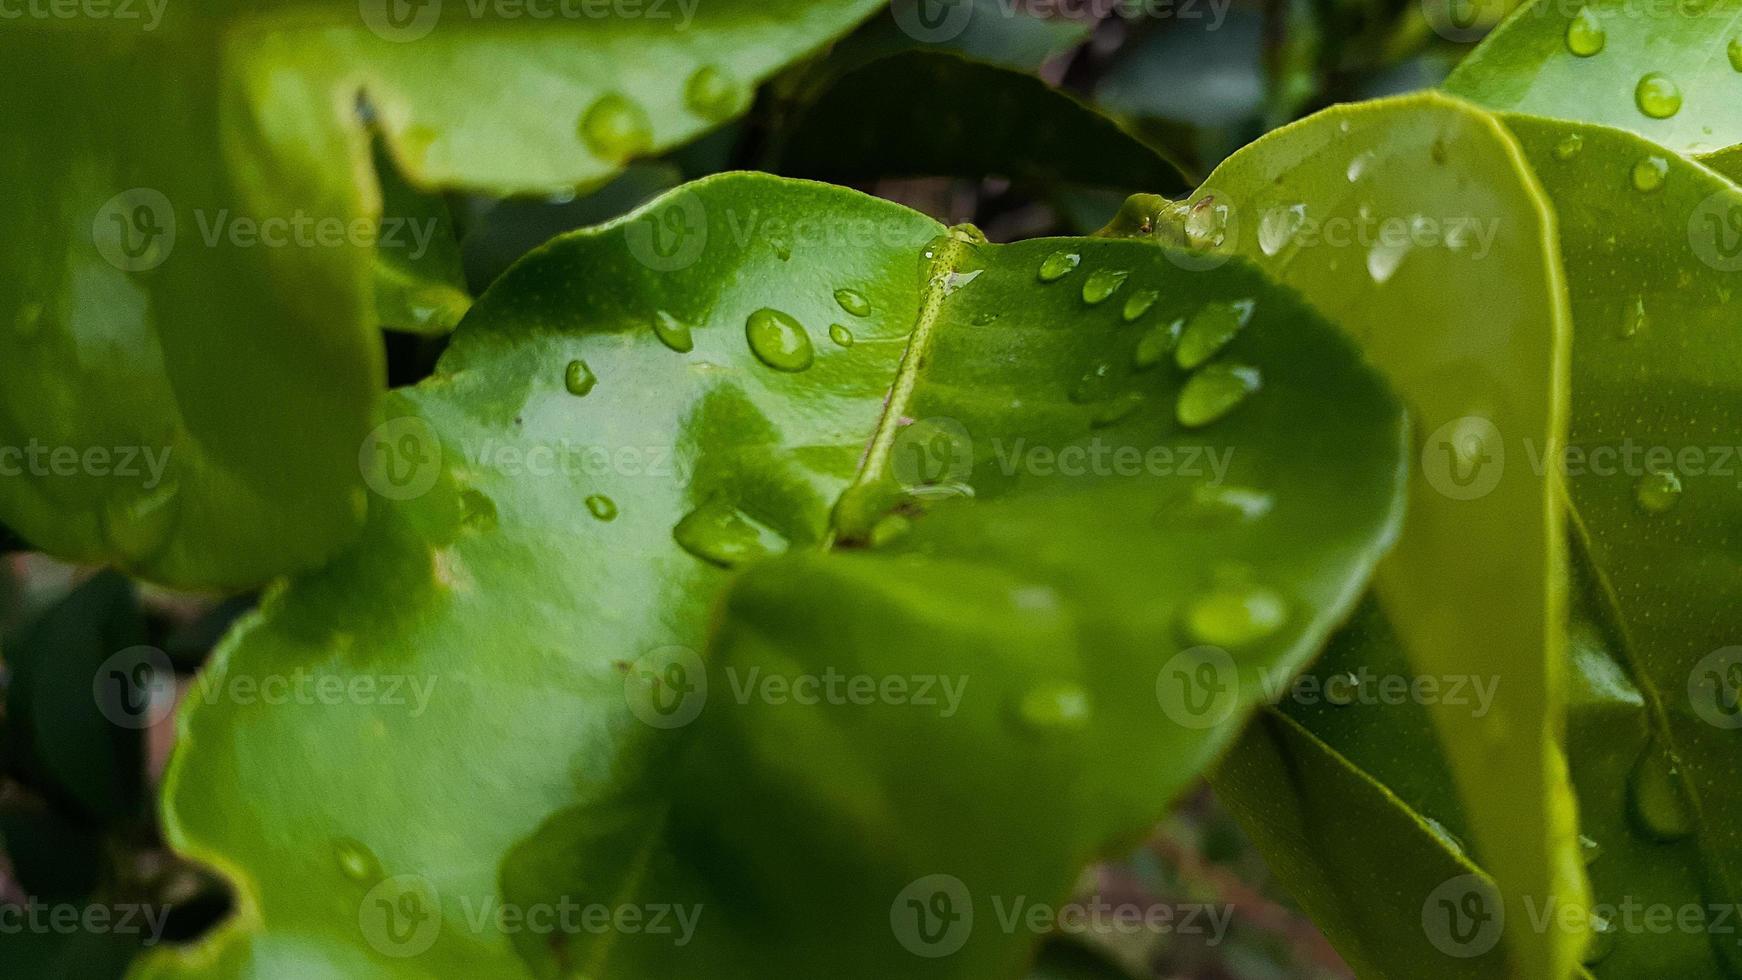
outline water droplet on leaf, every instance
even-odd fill
[[[614,520],[618,513],[618,509],[614,501],[608,496],[596,494],[585,497],[585,505],[592,516],[597,520],[607,522]]]
[[[695,114],[706,119],[718,121],[734,115],[744,102],[741,88],[732,77],[723,70],[714,66],[705,66],[696,70],[686,82],[684,95],[686,106]]]
[[[1109,400],[1095,409],[1091,415],[1090,422],[1092,428],[1101,428],[1113,425],[1132,415],[1142,404],[1144,399],[1141,393],[1132,391],[1124,393]]]
[[[1081,261],[1081,255],[1073,253],[1059,251],[1051,254],[1044,259],[1038,271],[1038,277],[1041,282],[1054,282],[1064,277],[1077,268]]]
[[[730,568],[748,561],[779,553],[785,549],[785,541],[773,530],[753,520],[722,498],[714,497],[683,517],[673,529],[674,540],[685,550],[696,557],[720,566]]]
[[[598,380],[585,360],[576,359],[570,361],[565,369],[564,380],[565,388],[571,395],[580,396],[586,396],[595,386]]]
[[[1250,300],[1236,303],[1211,302],[1198,310],[1187,323],[1175,352],[1176,363],[1181,369],[1191,370],[1207,362],[1232,340],[1250,319],[1254,306]]]
[[[1138,342],[1133,355],[1133,365],[1138,370],[1145,370],[1159,364],[1174,347],[1184,327],[1184,320],[1176,320],[1169,324],[1158,324],[1149,329]]]
[[[1661,514],[1673,508],[1679,500],[1682,493],[1682,482],[1677,474],[1667,471],[1651,471],[1641,476],[1635,484],[1635,500],[1641,510],[1649,514]]]
[[[1638,83],[1635,94],[1636,104],[1641,112],[1650,118],[1665,119],[1674,116],[1682,106],[1682,94],[1676,83],[1662,72],[1652,72],[1643,76]]]
[[[1128,272],[1108,269],[1097,269],[1085,279],[1081,293],[1083,300],[1090,305],[1097,305],[1109,298],[1121,287],[1128,276]]]
[[[1235,364],[1214,364],[1204,368],[1188,379],[1180,391],[1176,405],[1176,417],[1180,424],[1189,428],[1200,427],[1222,419],[1262,386],[1259,368]]]
[[[785,372],[797,372],[805,370],[813,364],[814,352],[810,338],[801,324],[787,313],[764,307],[751,314],[747,320],[746,328],[747,338],[754,354],[768,366]]]
[[[1632,816],[1638,829],[1651,838],[1666,842],[1685,838],[1693,831],[1692,815],[1671,758],[1654,743],[1647,746],[1635,766],[1630,778],[1629,792]]]
[[[1157,290],[1146,289],[1137,291],[1129,296],[1122,309],[1122,319],[1127,322],[1133,322],[1140,318],[1151,308],[1158,298],[1159,294]]]
[[[1657,191],[1662,187],[1667,177],[1669,167],[1666,158],[1653,155],[1638,161],[1632,169],[1632,185],[1638,192],[1649,193]]]
[[[1219,586],[1194,598],[1187,607],[1185,623],[1187,631],[1196,642],[1222,647],[1242,647],[1274,634],[1287,620],[1287,605],[1278,593],[1268,588],[1250,583],[1233,583]]]
[[[1017,713],[1024,726],[1034,731],[1051,732],[1081,729],[1089,723],[1091,712],[1087,693],[1080,685],[1066,682],[1050,682],[1038,686],[1022,694],[1017,707]]]
[[[852,332],[848,327],[838,323],[830,325],[829,336],[834,343],[843,348],[852,346],[855,338]]]
[[[1606,43],[1606,31],[1596,13],[1591,7],[1584,7],[1570,21],[1565,33],[1565,43],[1568,50],[1577,57],[1591,57],[1602,51]]]
[[[665,346],[676,352],[685,353],[692,351],[694,344],[690,327],[664,311],[657,311],[653,324],[655,333]]]
[[[1295,204],[1290,206],[1273,208],[1266,212],[1260,220],[1258,239],[1261,250],[1267,256],[1275,256],[1293,240],[1306,221],[1306,204]]]
[[[872,305],[866,296],[856,290],[844,288],[834,291],[834,297],[839,306],[848,313],[857,317],[867,317],[872,311]]]
[[[334,843],[335,857],[339,868],[346,877],[358,882],[370,882],[381,878],[383,873],[380,863],[374,854],[367,846],[352,838],[342,837],[336,839]]]
[[[650,149],[653,141],[651,123],[645,109],[619,93],[607,93],[595,101],[582,116],[579,126],[580,133],[590,149],[598,157],[615,162],[623,162]]]
[[[1583,147],[1583,139],[1581,135],[1574,133],[1563,137],[1556,145],[1553,151],[1555,158],[1562,161],[1571,160],[1579,154]]]

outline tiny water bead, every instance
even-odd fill
[[[1661,514],[1675,507],[1679,501],[1683,490],[1682,483],[1678,475],[1669,471],[1653,470],[1642,475],[1636,483],[1634,493],[1636,503],[1642,511],[1648,514]]]
[[[1647,746],[1635,765],[1629,781],[1631,814],[1637,829],[1648,837],[1659,841],[1670,842],[1684,838],[1693,831],[1692,817],[1673,758],[1654,743]]]
[[[1062,251],[1057,251],[1044,258],[1038,272],[1039,281],[1048,283],[1057,281],[1076,269],[1082,260],[1079,254]]]
[[[1367,270],[1371,279],[1378,285],[1383,285],[1391,279],[1409,253],[1411,248],[1409,239],[1395,240],[1386,240],[1382,239],[1369,250],[1366,261]]]
[[[1128,275],[1126,271],[1107,269],[1097,269],[1085,279],[1081,292],[1083,301],[1090,305],[1098,305],[1112,296],[1124,283]]]
[[[1123,320],[1127,322],[1133,322],[1142,317],[1153,305],[1159,297],[1159,291],[1151,289],[1137,290],[1129,296],[1124,304],[1121,315]]]
[[[1442,845],[1454,853],[1462,855],[1466,853],[1466,846],[1461,838],[1452,832],[1439,821],[1431,817],[1423,816],[1422,820],[1434,837],[1439,840]]]
[[[1580,10],[1570,21],[1565,33],[1565,43],[1569,52],[1579,57],[1591,57],[1602,51],[1606,43],[1606,31],[1593,8],[1587,7]]]
[[[1258,241],[1263,254],[1274,257],[1293,240],[1305,223],[1306,217],[1306,207],[1304,203],[1272,208],[1261,217],[1258,232]]]
[[[755,521],[721,497],[714,496],[681,519],[673,530],[674,541],[683,549],[699,559],[727,568],[784,551],[785,542],[778,533]]]
[[[831,325],[828,332],[831,340],[837,345],[844,348],[852,346],[855,339],[851,330],[844,325],[836,323]]]
[[[654,318],[653,326],[656,334],[663,344],[675,352],[686,353],[693,350],[694,343],[690,327],[664,311],[658,311]]]
[[[974,316],[971,320],[972,325],[977,326],[987,326],[997,321],[1000,317],[999,313],[992,311],[982,311]]]
[[[1186,608],[1185,628],[1194,642],[1232,648],[1249,645],[1275,633],[1287,620],[1287,605],[1282,596],[1272,589],[1250,583],[1221,585],[1194,598]]]
[[[1581,135],[1574,133],[1563,137],[1555,146],[1553,154],[1557,160],[1568,161],[1579,155],[1583,147],[1583,139]]]
[[[1372,151],[1363,151],[1352,158],[1347,166],[1345,173],[1347,179],[1351,184],[1359,181],[1373,161],[1374,155]]]
[[[814,359],[814,350],[810,339],[803,326],[794,318],[784,312],[764,307],[751,314],[746,321],[746,333],[752,352],[765,364],[774,369],[789,372],[800,372],[810,367]]]
[[[1232,340],[1249,320],[1254,307],[1250,300],[1236,303],[1210,302],[1196,312],[1187,323],[1175,352],[1176,363],[1182,369],[1191,370],[1207,362]]]
[[[1640,111],[1647,116],[1656,119],[1665,119],[1675,115],[1682,106],[1682,94],[1676,83],[1662,72],[1651,72],[1640,78],[1635,93],[1635,101]]]
[[[359,882],[370,882],[382,878],[383,872],[379,861],[367,846],[352,838],[342,837],[334,840],[334,853],[340,871],[349,879]]]
[[[1089,367],[1068,393],[1070,400],[1077,404],[1088,404],[1101,402],[1112,396],[1118,381],[1114,366],[1111,362],[1101,361]]]
[[[609,496],[594,494],[585,498],[585,505],[592,516],[599,521],[608,522],[615,519],[618,513],[617,505]]]
[[[1583,863],[1587,866],[1591,865],[1602,855],[1603,851],[1601,844],[1594,839],[1584,834],[1579,834],[1579,844]]]
[[[580,134],[592,152],[603,159],[621,162],[648,151],[652,147],[653,139],[651,122],[643,107],[618,93],[607,93],[596,100],[584,113],[579,124]]]
[[[1268,493],[1249,487],[1233,485],[1219,485],[1199,484],[1193,488],[1190,510],[1196,515],[1214,519],[1232,518],[1244,521],[1256,520],[1268,514],[1274,506],[1274,497]]]
[[[1180,319],[1167,324],[1158,324],[1149,329],[1138,342],[1133,355],[1133,367],[1139,371],[1151,368],[1163,361],[1168,353],[1173,350],[1184,327],[1184,320]]]
[[[1113,425],[1129,417],[1143,404],[1144,398],[1140,392],[1129,391],[1115,397],[1096,407],[1091,415],[1090,424],[1092,428],[1101,428]]]
[[[1590,930],[1581,958],[1582,965],[1589,967],[1595,966],[1604,960],[1615,948],[1618,929],[1611,918],[1593,911],[1590,918]]]
[[[1732,69],[1738,72],[1742,72],[1742,37],[1736,37],[1729,41],[1727,47],[1727,57]]]
[[[786,238],[779,236],[773,236],[769,242],[770,248],[778,259],[784,262],[790,260],[792,253],[791,243]]]
[[[1651,193],[1660,189],[1665,182],[1669,168],[1668,162],[1664,157],[1653,155],[1638,161],[1632,169],[1631,178],[1633,189],[1643,193]]]
[[[570,361],[565,369],[564,384],[567,391],[572,395],[582,397],[591,392],[597,383],[597,378],[585,360],[578,359]]]
[[[1643,295],[1636,298],[1631,308],[1627,310],[1621,326],[1620,335],[1623,339],[1630,339],[1648,327],[1650,323],[1650,319],[1644,305]]]
[[[1201,427],[1225,417],[1261,387],[1261,374],[1258,368],[1239,364],[1215,364],[1204,368],[1187,380],[1178,395],[1175,414],[1179,423],[1189,428]]]
[[[743,101],[743,91],[735,80],[722,69],[711,65],[702,67],[692,73],[685,85],[684,98],[686,106],[695,114],[705,119],[718,121],[727,118],[736,113]]]
[[[872,305],[865,295],[848,287],[834,291],[834,297],[838,305],[846,312],[857,317],[868,317],[872,311]]]
[[[1081,686],[1073,683],[1059,681],[1042,684],[1022,694],[1016,705],[1017,716],[1025,727],[1038,732],[1050,732],[1080,730],[1088,724],[1092,715],[1088,694]]]

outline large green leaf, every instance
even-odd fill
[[[731,174],[690,185],[611,226],[558,239],[506,274],[468,315],[434,378],[390,400],[398,499],[374,501],[366,537],[330,569],[282,589],[231,639],[192,695],[168,783],[165,824],[177,847],[226,871],[240,891],[238,917],[203,948],[154,960],[148,975],[410,976],[599,970],[613,976],[1018,973],[1036,935],[999,927],[994,902],[1060,900],[1084,861],[1144,830],[1236,730],[1242,709],[1301,667],[1357,596],[1399,518],[1401,410],[1334,328],[1239,262],[1207,274],[1180,268],[1193,257],[1134,242],[1059,239],[996,247],[850,190]],[[564,904],[702,909],[689,944],[665,934],[511,932],[496,924],[492,907],[557,908]],[[394,706],[360,695],[269,704],[237,693],[277,675],[339,690],[388,676],[421,683],[426,700]],[[985,922],[949,957],[890,914],[958,895],[958,881]],[[757,678],[871,678],[880,697],[811,706],[768,694]],[[1217,358],[1182,371],[1228,330],[1237,331]]]
[[[1735,600],[1736,571],[1742,563],[1742,504],[1736,492],[1742,469],[1735,437],[1742,414],[1735,312],[1730,304],[1742,263],[1742,189],[1634,135],[1598,127],[1508,116],[1561,213],[1563,247],[1577,332],[1572,361],[1573,407],[1566,451],[1556,462],[1564,469],[1598,621],[1610,627],[1613,652],[1640,692],[1655,744],[1633,758],[1632,834],[1657,841],[1692,839],[1710,903],[1742,902],[1742,832],[1727,815],[1742,807],[1742,754],[1737,737],[1735,664],[1742,662],[1742,612]],[[1584,810],[1598,843],[1612,843],[1623,820],[1620,798],[1586,795]],[[1596,898],[1613,902],[1633,890],[1625,880],[1604,874]],[[1644,163],[1662,182],[1650,191],[1623,189]],[[1732,936],[1711,938],[1740,967],[1742,958]],[[1620,945],[1644,938],[1623,934]]]
[[[1569,751],[1593,888],[1593,912],[1605,924],[1586,954],[1597,976],[1719,976],[1736,949],[1720,908],[1735,905],[1735,835],[1718,814],[1729,812],[1736,756],[1727,709],[1734,704],[1735,616],[1727,587],[1735,569],[1733,432],[1732,319],[1725,309],[1742,259],[1742,193],[1715,175],[1635,136],[1605,128],[1509,115],[1507,119],[1557,208],[1576,332],[1568,442],[1531,448],[1531,466],[1568,476],[1581,602],[1572,630]],[[1462,818],[1440,801],[1449,787],[1435,748],[1416,743],[1408,711],[1392,708],[1367,741],[1336,722],[1345,712],[1295,713],[1305,725],[1417,814],[1460,828]],[[1364,643],[1358,655],[1339,657],[1349,638],[1334,644],[1324,669],[1385,668],[1395,657],[1389,640]],[[1330,836],[1300,840],[1285,861],[1335,845]],[[1225,772],[1218,787],[1244,799],[1258,788]],[[1653,926],[1646,914],[1682,922],[1694,915],[1695,928]],[[1311,771],[1324,764],[1299,751],[1297,767]],[[1320,872],[1336,874],[1349,864],[1327,858]]]
[[[973,177],[1000,175],[1042,186],[1070,183],[1124,190],[1182,191],[1186,186],[1178,168],[1165,155],[1081,101],[1033,76],[938,51],[907,51],[867,63],[830,80],[793,111],[774,158],[780,172],[836,181],[865,180],[888,176],[939,175]],[[914,125],[913,106],[928,106],[924,125]]]
[[[1742,3],[1737,0],[1692,0],[1680,3],[1636,3],[1629,0],[1592,0],[1582,3],[1538,0],[1516,12],[1447,78],[1447,90],[1490,107],[1538,116],[1597,123],[1631,131],[1681,153],[1708,153],[1742,142]]]
[[[1396,551],[1382,565],[1376,585],[1382,609],[1416,673],[1433,677],[1501,678],[1491,711],[1479,716],[1439,702],[1429,709],[1447,749],[1476,852],[1495,879],[1505,906],[1511,969],[1519,977],[1564,977],[1576,962],[1583,937],[1528,928],[1526,902],[1583,904],[1570,791],[1559,746],[1565,603],[1561,501],[1556,477],[1528,466],[1527,451],[1564,438],[1568,320],[1553,217],[1516,142],[1494,118],[1464,103],[1432,93],[1331,110],[1275,133],[1236,154],[1215,171],[1191,203],[1145,213],[1141,201],[1124,216],[1119,231],[1136,222],[1210,248],[1204,262],[1231,251],[1253,257],[1349,330],[1402,394],[1417,419],[1420,465],[1412,470],[1410,515]],[[1480,305],[1447,301],[1448,283]]]
[[[357,456],[382,383],[372,261],[384,251],[414,250],[429,227],[377,224],[383,204],[369,164],[372,129],[413,185],[508,193],[570,189],[608,179],[628,158],[676,145],[742,111],[759,80],[870,14],[875,0],[733,0],[697,5],[647,4],[630,17],[593,4],[564,5],[569,19],[534,18],[522,5],[271,2],[127,5],[141,19],[37,17],[11,22],[0,45],[15,94],[0,112],[8,137],[0,168],[10,187],[46,189],[9,195],[0,213],[6,275],[0,294],[0,447],[44,450],[0,479],[0,517],[39,547],[79,560],[116,562],[150,577],[187,585],[236,586],[318,563],[354,534],[361,519]]]

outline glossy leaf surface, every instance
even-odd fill
[[[1401,409],[1333,328],[1240,263],[1207,274],[1178,267],[1191,258],[1137,242],[1054,240],[995,247],[849,190],[734,174],[688,185],[620,223],[556,240],[508,273],[467,316],[435,378],[396,396],[367,536],[336,565],[282,590],[230,641],[192,696],[169,786],[165,820],[177,845],[231,875],[241,893],[238,918],[200,950],[156,957],[145,975],[417,976],[432,972],[769,975],[1018,974],[1038,934],[1000,925],[994,901],[1061,899],[1084,861],[1148,828],[1178,789],[1217,753],[1264,688],[1299,669],[1353,602],[1399,519]],[[559,909],[565,900],[614,908],[701,910],[684,944],[671,931],[511,930],[497,909]],[[955,894],[939,874],[961,881],[981,921],[949,955],[891,915]],[[1180,423],[1182,392],[1224,391],[1231,366],[1257,368],[1263,383],[1199,426]],[[1245,327],[1195,373],[1177,368],[1172,337],[1244,315]],[[761,683],[869,677],[877,694],[809,705]],[[297,676],[346,695],[265,702],[268,678]],[[1344,476],[1335,486],[1306,479],[1329,462]],[[1003,820],[1015,803],[1038,806],[1034,821]],[[389,678],[403,678],[399,704],[382,701]],[[245,811],[213,805],[240,793],[255,802]]]

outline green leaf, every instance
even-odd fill
[[[1734,369],[1738,349],[1731,300],[1742,261],[1742,189],[1627,132],[1520,117],[1507,117],[1560,211],[1564,256],[1577,331],[1572,360],[1573,409],[1566,449],[1556,462],[1565,472],[1582,570],[1592,581],[1593,618],[1609,627],[1612,651],[1638,689],[1655,739],[1681,773],[1663,785],[1686,796],[1686,815],[1640,806],[1639,782],[1634,781],[1632,834],[1659,839],[1691,839],[1700,857],[1708,902],[1742,901],[1742,831],[1724,816],[1742,805],[1737,769],[1734,664],[1742,661],[1742,616],[1734,601],[1734,575],[1742,545],[1733,530],[1742,519],[1735,443],[1739,386]],[[1619,797],[1585,795],[1584,813],[1605,835],[1585,831],[1603,844],[1620,821]],[[1636,167],[1645,160],[1662,161],[1661,185],[1648,193],[1626,188]],[[1605,875],[1596,899],[1616,901],[1633,886]],[[1576,133],[1582,149],[1570,157],[1554,152]],[[1714,939],[1742,967],[1735,944]],[[1642,748],[1632,762],[1645,767],[1651,754]]]
[[[439,195],[422,193],[405,182],[385,153],[378,152],[373,156],[382,194],[382,225],[384,232],[395,229],[407,246],[378,252],[375,264],[376,313],[381,326],[427,336],[440,336],[453,330],[470,305],[458,242],[448,206]]]
[[[1516,12],[1448,77],[1446,90],[1492,108],[1538,116],[1602,124],[1633,132],[1679,153],[1708,153],[1742,142],[1742,2],[1727,0],[1640,5],[1622,0],[1598,0],[1577,4],[1540,0]]]
[[[892,176],[937,175],[972,177],[999,175],[1044,186],[1067,183],[1125,189],[1184,190],[1182,173],[1166,156],[1079,100],[1033,76],[964,59],[951,53],[924,50],[898,53],[843,73],[810,96],[783,134],[774,165],[780,172],[841,182]],[[923,125],[915,125],[915,106],[925,106]]]
[[[130,584],[119,575],[103,572],[24,626],[4,654],[9,675],[3,731],[8,755],[26,780],[82,818],[95,823],[119,820],[138,813],[144,801],[144,728],[167,716],[173,678],[166,656],[145,643],[145,626]]]
[[[1492,711],[1479,718],[1442,704],[1432,709],[1470,827],[1472,844],[1505,900],[1510,969],[1519,977],[1565,977],[1576,962],[1582,937],[1529,929],[1525,901],[1583,905],[1572,806],[1557,734],[1560,728],[1565,596],[1561,501],[1553,476],[1534,471],[1526,454],[1564,438],[1568,318],[1553,217],[1517,144],[1496,119],[1462,102],[1431,93],[1327,111],[1259,141],[1222,164],[1189,205],[1157,210],[1158,231],[1253,257],[1347,329],[1405,397],[1418,427],[1419,466],[1412,468],[1409,516],[1397,549],[1380,568],[1376,587],[1384,612],[1418,675],[1500,679]],[[1447,301],[1449,283],[1460,296],[1481,297],[1479,306]]]
[[[507,273],[467,316],[434,378],[391,399],[403,499],[374,501],[366,537],[331,568],[275,593],[227,644],[191,695],[165,801],[165,829],[178,848],[227,872],[239,890],[237,919],[201,949],[157,956],[146,975],[497,975],[575,967],[617,976],[1018,974],[1037,935],[1000,927],[993,900],[1058,901],[1086,861],[1146,830],[1176,792],[1234,736],[1243,708],[1302,666],[1359,594],[1399,517],[1401,410],[1331,326],[1240,263],[1203,273],[1189,256],[1134,242],[1063,239],[990,247],[907,210],[841,189],[745,174],[690,184],[619,223],[559,239]],[[1238,363],[1261,370],[1263,384],[1218,421],[1190,429],[1176,419],[1189,376],[1170,361],[1134,371],[1135,350],[1239,320],[1251,320],[1196,377],[1198,394]],[[565,900],[614,908],[703,907],[689,944],[651,934],[507,932],[493,908],[559,908]],[[953,957],[914,957],[890,919],[900,894],[931,900],[961,880],[983,922]],[[302,671],[315,691],[396,676],[423,685],[423,701],[392,706],[376,697],[268,704],[238,694]],[[760,679],[833,676],[915,684],[903,693],[813,706],[736,692]],[[1098,304],[1083,299],[1113,271],[1127,273]],[[793,354],[792,323],[810,340],[810,364]],[[851,346],[826,339],[830,323],[851,327]],[[1209,672],[1217,688],[1176,687]]]
[[[84,562],[113,562],[152,579],[190,586],[239,587],[321,562],[355,534],[361,519],[357,457],[382,385],[374,259],[416,245],[379,224],[383,197],[370,173],[371,134],[378,135],[412,186],[518,193],[572,189],[608,180],[629,159],[683,143],[742,111],[760,80],[869,15],[874,0],[730,0],[600,20],[585,13],[561,22],[515,16],[509,5],[489,5],[483,20],[461,5],[419,4],[404,21],[385,0],[342,6],[285,1],[256,6],[224,2],[130,7],[142,20],[20,21],[0,44],[15,93],[0,113],[9,134],[0,172],[14,188],[37,187],[52,173],[52,190],[10,196],[0,213],[6,276],[0,297],[0,447],[70,452],[71,463],[40,456],[23,478],[0,482],[0,517],[40,548]],[[134,460],[131,466],[84,455],[100,450]],[[145,452],[163,465],[155,478],[141,464]]]

